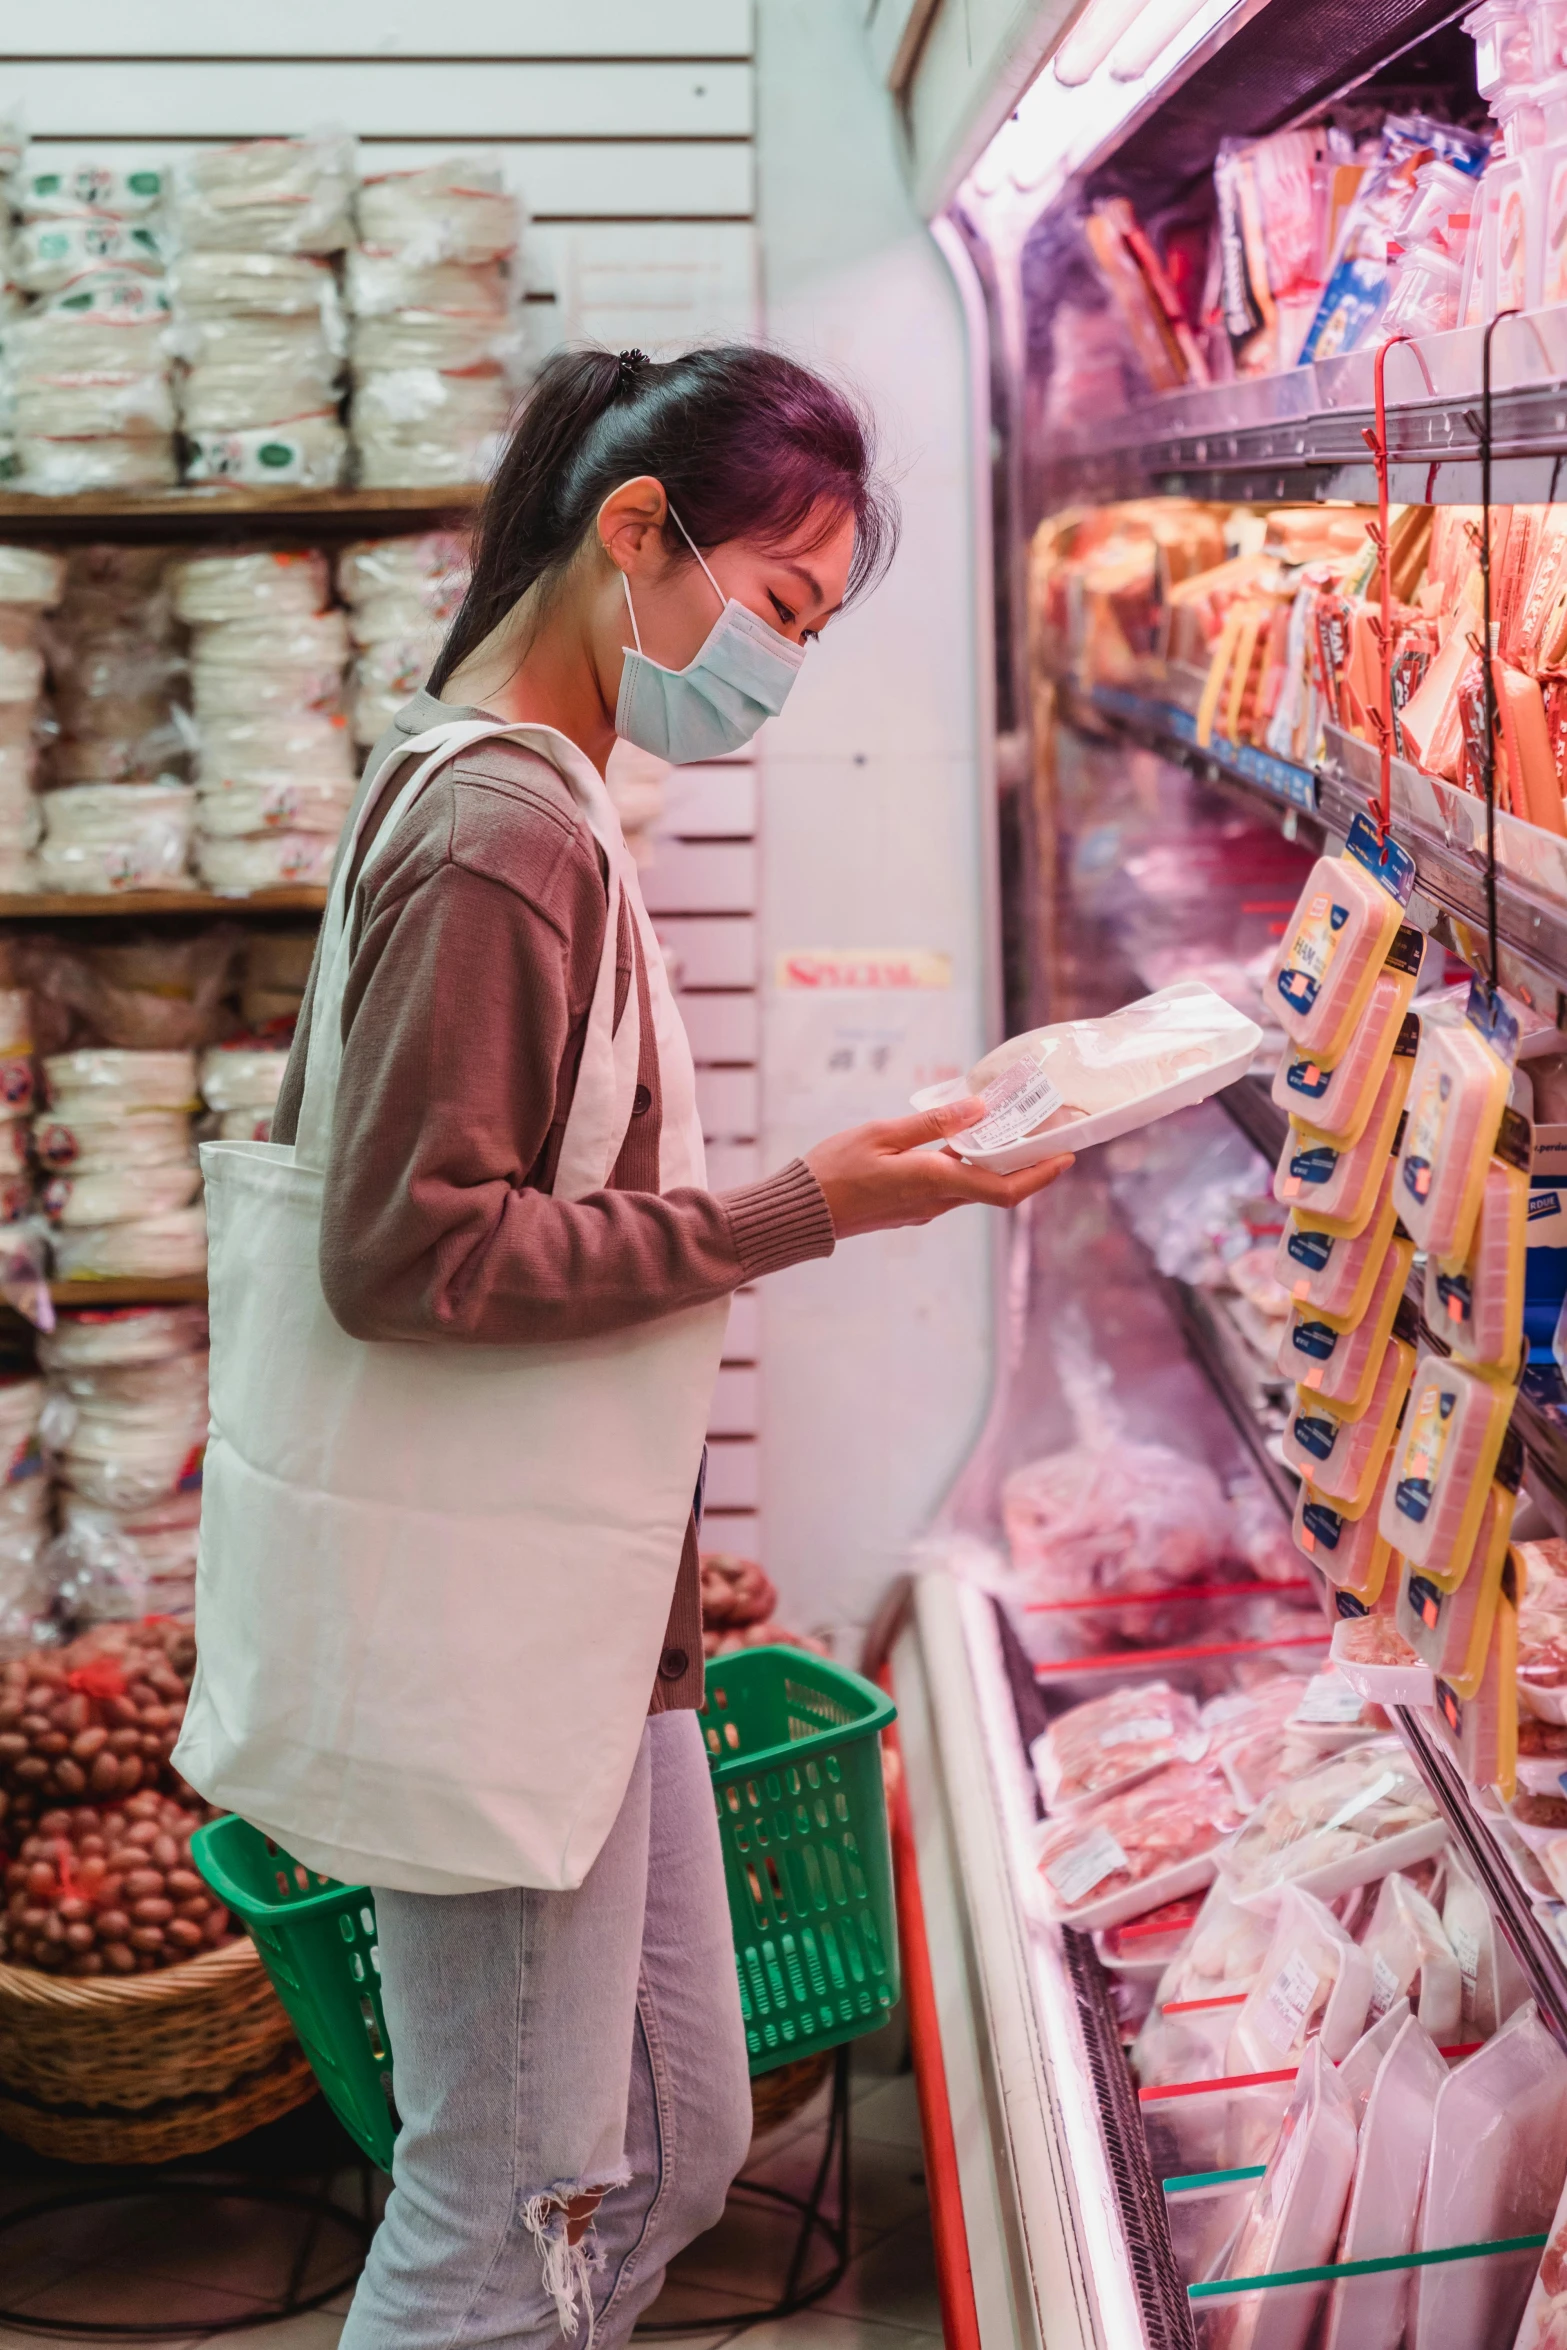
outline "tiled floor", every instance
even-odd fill
[[[788,2216],[737,2197],[720,2225],[677,2261],[652,2316],[690,2329],[659,2340],[671,2350],[713,2350],[738,2336],[752,2350],[932,2350],[940,2331],[913,2079],[870,2072],[854,2077],[851,2263],[843,2280],[822,2302],[790,2319],[735,2328],[733,2311],[760,2308],[777,2295],[794,2232]],[[24,2242],[0,2237],[0,2301],[28,2315],[125,2324],[169,2323],[168,2350],[191,2350],[203,2340],[255,2350],[336,2350],[347,2294],[326,2309],[262,2328],[210,2336],[210,2323],[254,2305],[276,2274],[279,2221],[260,2208],[236,2204],[197,2204],[176,2230],[164,2219],[149,2238],[146,2207],[121,2204],[104,2211],[59,2214]],[[821,2152],[826,2098],[754,2145],[748,2174],[800,2192],[809,2184]],[[87,2350],[91,2336],[47,2337],[0,2327],[0,2350],[37,2350],[42,2339]],[[37,2193],[14,2183],[0,2193],[0,2207],[13,2208]],[[322,2282],[341,2258],[341,2243],[329,2243],[320,2254]]]

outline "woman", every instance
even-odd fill
[[[201,1663],[177,1760],[203,1794],[255,1821],[307,1866],[374,1887],[401,2128],[391,2198],[346,2327],[346,2350],[625,2339],[677,2251],[716,2220],[749,2140],[750,2098],[721,1865],[702,1742],[697,1514],[704,1425],[731,1291],[860,1232],[928,1221],[965,1200],[1012,1206],[1070,1162],[997,1179],[930,1145],[972,1118],[975,1104],[842,1133],[761,1183],[707,1191],[689,1051],[601,776],[617,735],[678,763],[737,749],[782,702],[813,638],[890,555],[893,529],[860,419],[842,394],[782,356],[733,346],[654,365],[638,353],[560,355],[541,372],[484,507],[471,586],[431,679],[372,755],[344,848],[270,1145],[216,1145],[205,1157],[212,1242],[212,1401],[197,1611]]]

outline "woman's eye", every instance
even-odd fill
[[[796,614],[780,600],[773,592],[768,590],[769,599],[782,625],[787,628],[794,625]]]

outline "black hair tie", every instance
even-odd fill
[[[647,355],[642,349],[632,348],[618,353],[617,396],[635,387],[642,372],[650,363]]]

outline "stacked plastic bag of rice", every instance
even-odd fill
[[[424,681],[468,585],[470,545],[461,534],[437,532],[352,545],[338,559],[336,583],[349,609],[349,631],[356,650],[351,679],[350,707],[354,736],[361,745],[373,744]]]
[[[202,1098],[217,1120],[217,1140],[268,1141],[271,1119],[289,1056],[290,1042],[280,1037],[246,1036],[212,1048],[201,1057],[200,1078]]]
[[[364,181],[356,201],[359,244],[347,259],[353,432],[358,479],[364,485],[382,487],[471,482],[488,476],[510,413],[512,392],[507,370],[515,346],[510,265],[520,237],[520,211],[494,159],[472,156]]]
[[[348,639],[344,613],[329,606],[329,573],[324,555],[251,551],[195,557],[176,567],[176,609],[191,631],[191,681],[199,746],[196,868],[208,888],[235,895],[284,885],[324,883],[357,777],[341,703]]]
[[[342,479],[347,443],[337,412],[343,338],[330,257],[351,242],[352,141],[335,135],[299,141],[259,140],[195,152],[181,165],[176,187],[176,220],[183,248],[175,276],[178,314],[177,345],[186,366],[181,388],[181,418],[188,446],[187,480],[326,487]]]
[[[38,1338],[38,1359],[49,1380],[43,1434],[58,1467],[61,1531],[111,1534],[129,1546],[145,1579],[147,1612],[178,1615],[193,1604],[200,1479],[207,1420],[207,1317],[199,1305],[62,1313],[54,1331]]]
[[[163,486],[177,480],[168,331],[171,319],[161,173],[152,168],[50,167],[35,157],[12,182],[12,198],[21,215],[10,266],[16,285],[35,299],[5,330],[5,352],[14,381],[16,452],[21,485],[31,491],[66,495],[102,488]]]
[[[166,581],[168,551],[158,547],[94,546],[71,551],[64,598],[44,632],[59,736],[48,761],[52,785],[40,802],[43,837],[35,856],[35,883],[44,890],[109,894],[128,889],[189,887],[189,848],[196,796],[183,779],[187,737],[176,715],[176,688],[184,673]]]
[[[0,890],[19,890],[32,886],[29,852],[37,840],[39,822],[35,791],[45,659],[39,644],[41,614],[59,601],[64,577],[64,559],[46,551],[0,545]]]
[[[39,1203],[53,1225],[56,1271],[60,1278],[175,1278],[201,1275],[206,1268],[206,1227],[190,1119],[197,1102],[195,1055],[188,1051],[147,1051],[86,1047],[43,1059],[49,1106],[33,1118],[33,1151],[44,1180]]]

